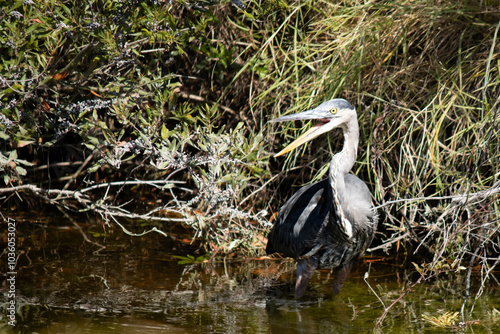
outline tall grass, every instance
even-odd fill
[[[403,248],[424,257],[418,268],[425,280],[442,271],[465,271],[466,294],[470,295],[471,273],[478,269],[482,274],[481,287],[500,261],[498,257],[500,218],[498,203],[500,188],[499,112],[500,102],[500,46],[499,42],[500,14],[496,2],[401,1],[397,2],[323,1],[300,1],[270,11],[257,29],[263,38],[251,40],[257,50],[247,64],[258,64],[267,58],[266,76],[259,75],[260,67],[253,67],[255,81],[250,99],[253,113],[264,119],[308,109],[332,97],[344,97],[357,107],[360,121],[361,137],[358,162],[353,171],[370,184],[383,217],[380,240],[371,248],[386,250]],[[324,177],[332,152],[339,151],[342,139],[337,134],[318,140],[312,145],[288,156],[285,163],[270,161],[295,176],[293,184],[298,185]],[[267,140],[275,151],[287,142],[304,130],[296,123],[269,129]],[[292,182],[286,182],[278,194],[273,194],[269,209],[274,212],[290,193],[289,188]],[[252,3],[261,10],[265,3]],[[280,17],[279,24],[273,24],[276,16]]]

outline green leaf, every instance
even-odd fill
[[[70,17],[72,16],[72,13],[70,9],[62,3],[57,4],[62,7],[61,8],[64,10],[64,11],[66,14],[67,15]]]
[[[161,130],[161,136],[163,140],[167,139],[169,135],[169,131],[163,123]]]
[[[25,166],[34,166],[34,164],[26,160],[22,159],[16,159],[16,162]]]
[[[16,160],[18,156],[17,153],[17,152],[18,151],[14,150],[10,152],[9,156],[9,160],[12,161]]]
[[[1,132],[0,130],[0,139],[5,140],[9,140],[10,138],[11,137],[7,134],[2,130]]]
[[[191,255],[183,256],[178,255],[174,255],[172,256],[181,260],[177,262],[179,263],[177,264],[190,264],[201,263],[207,260],[207,255],[203,255],[195,258],[195,257]]]
[[[15,169],[16,172],[20,175],[25,176],[27,173],[26,169],[24,169],[24,168],[20,166],[16,166]]]

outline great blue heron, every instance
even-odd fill
[[[270,254],[277,252],[297,260],[297,275],[295,289],[295,298],[302,298],[316,268],[335,268],[333,294],[339,293],[346,280],[353,262],[358,256],[362,255],[373,239],[377,224],[377,214],[371,202],[371,194],[366,184],[357,177],[349,173],[356,160],[359,137],[359,132],[356,109],[344,99],[332,99],[321,104],[314,109],[274,119],[269,122],[315,119],[321,121],[274,156],[280,156],[324,133],[336,128],[342,128],[344,136],[344,148],[334,155],[330,164],[328,178],[302,188],[283,205],[279,211],[277,219],[268,237],[266,252]]]

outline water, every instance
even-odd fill
[[[365,333],[369,332],[394,333],[406,332],[441,333],[457,332],[500,333],[500,304],[500,291],[497,283],[492,280],[476,303],[468,324],[462,327],[440,327],[425,320],[449,312],[459,312],[463,301],[463,287],[456,275],[442,276],[437,280],[418,285],[391,308],[379,327],[373,327],[384,312],[383,302],[388,307],[419,277],[408,261],[401,257],[373,256],[360,260],[340,295],[331,296],[332,274],[328,271],[319,271],[313,279],[304,298],[299,301],[293,300],[294,262],[261,258],[244,258],[236,253],[224,258],[216,257],[209,262],[181,264],[174,255],[199,257],[199,246],[190,244],[190,232],[179,226],[161,229],[169,234],[168,239],[156,233],[137,238],[125,235],[120,228],[104,225],[101,221],[80,220],[76,221],[65,218],[40,218],[34,219],[17,217],[16,249],[18,256],[16,267],[16,327],[7,325],[6,311],[8,286],[5,274],[0,277],[2,281],[0,332],[13,333],[230,333]],[[6,272],[6,255],[4,251],[0,264],[2,274]],[[2,223],[0,231],[1,242],[5,243],[6,224]],[[135,230],[139,232],[149,227],[136,226]],[[368,270],[370,275],[365,283],[364,276]],[[466,309],[469,313],[472,304],[468,303]],[[82,233],[86,235],[90,242],[86,241]],[[99,244],[106,247],[100,250]]]

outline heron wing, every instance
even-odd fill
[[[297,258],[307,255],[319,245],[324,244],[330,248],[329,253],[334,249],[339,253],[331,257],[342,258],[345,249],[357,248],[355,252],[364,249],[366,245],[352,245],[353,235],[348,235],[343,227],[347,222],[342,222],[331,193],[328,188],[330,183],[325,179],[302,188],[287,201],[280,209],[275,224],[268,236],[268,242],[265,253],[271,254],[277,252],[289,257]],[[356,229],[354,239],[359,241],[359,228],[363,226],[372,229],[370,225],[374,220],[371,202],[371,194],[365,183],[352,174],[345,175],[346,193],[341,204],[344,213],[344,217],[352,227]],[[372,235],[371,230],[367,233]]]
[[[329,219],[330,207],[332,202],[331,193],[328,189],[328,180],[326,179],[302,188],[283,205],[279,211],[277,219],[273,228],[268,236],[268,243],[265,251],[269,254],[276,252],[281,253],[288,257],[296,258],[305,254],[318,244],[318,238],[327,223]]]
[[[373,215],[373,207],[371,203],[371,193],[366,184],[356,176],[352,174],[346,174],[344,179],[345,181],[345,194],[342,194],[342,207],[347,219],[354,224],[358,226],[362,225],[369,221]]]

